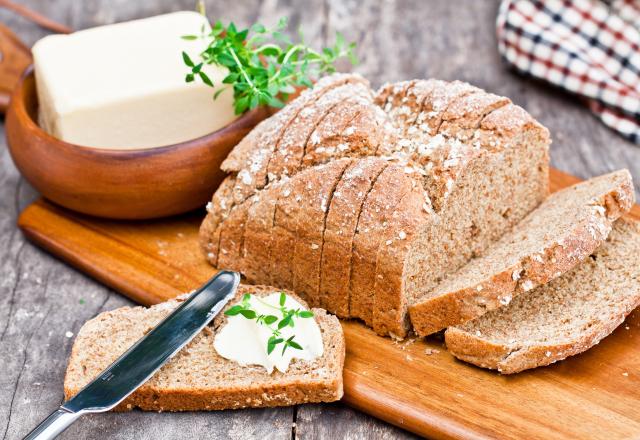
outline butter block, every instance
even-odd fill
[[[185,83],[185,76],[189,71],[182,61],[182,51],[187,52],[194,61],[199,59],[198,54],[206,48],[207,42],[201,39],[190,41],[182,39],[182,35],[199,34],[203,25],[206,33],[210,29],[206,18],[195,12],[185,11],[80,31],[67,35],[52,35],[39,40],[33,47],[34,62],[39,104],[39,124],[47,132],[64,141],[84,146],[121,149],[158,147],[186,141],[205,135],[225,126],[236,118],[233,109],[233,94],[230,86],[214,101],[213,96],[227,72],[226,68],[207,64],[203,69],[217,88],[211,88],[200,81]]]

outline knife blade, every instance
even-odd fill
[[[240,274],[229,271],[221,271],[190,296],[154,328],[130,348],[75,396],[63,404],[28,435],[24,439],[53,439],[83,414],[107,411],[115,407],[144,383],[198,334],[220,311],[235,294],[240,281]]]

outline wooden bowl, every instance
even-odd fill
[[[259,108],[245,114],[227,126],[208,135],[189,141],[167,146],[147,149],[115,150],[79,146],[62,141],[48,134],[37,125],[37,97],[33,69],[29,68],[24,73],[13,92],[6,118],[6,133],[9,150],[17,167],[28,181],[48,199],[69,209],[96,216],[117,219],[145,219],[168,216],[185,212],[204,206],[224,177],[220,165],[233,147],[258,123],[270,115],[269,108]]]

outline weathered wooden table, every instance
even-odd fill
[[[600,124],[578,101],[559,91],[517,76],[504,67],[496,50],[494,24],[498,0],[367,1],[315,0],[311,1],[235,0],[223,2],[208,1],[208,14],[213,19],[232,20],[243,26],[258,21],[271,25],[281,16],[290,16],[291,29],[302,28],[307,41],[319,46],[339,31],[358,44],[361,63],[356,69],[377,85],[387,81],[430,77],[465,80],[498,94],[509,96],[550,129],[553,135],[552,162],[555,167],[585,178],[623,167],[629,168],[636,179],[636,191],[640,182],[640,147],[632,145]],[[84,322],[102,311],[130,304],[128,300],[65,265],[27,242],[16,227],[17,214],[38,195],[19,175],[7,151],[2,123],[0,130],[0,431],[4,439],[19,439],[62,402],[63,375],[74,335]],[[229,411],[213,413],[158,414],[135,411],[127,414],[105,414],[85,417],[66,432],[63,438],[189,438],[196,439],[231,438],[404,438],[412,435],[339,404],[309,405],[278,409]],[[193,8],[194,0],[157,0],[119,1],[97,0],[28,0],[25,4],[75,29],[148,16],[171,11]],[[30,45],[47,32],[7,11],[0,10],[0,19]]]

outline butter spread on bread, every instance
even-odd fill
[[[226,311],[227,321],[217,332],[214,339],[214,348],[222,357],[236,362],[242,366],[251,365],[261,365],[270,374],[276,369],[284,374],[294,358],[310,361],[323,355],[323,344],[320,328],[313,318],[313,314],[291,296],[279,292],[275,292],[263,297],[248,294],[239,302]]]

